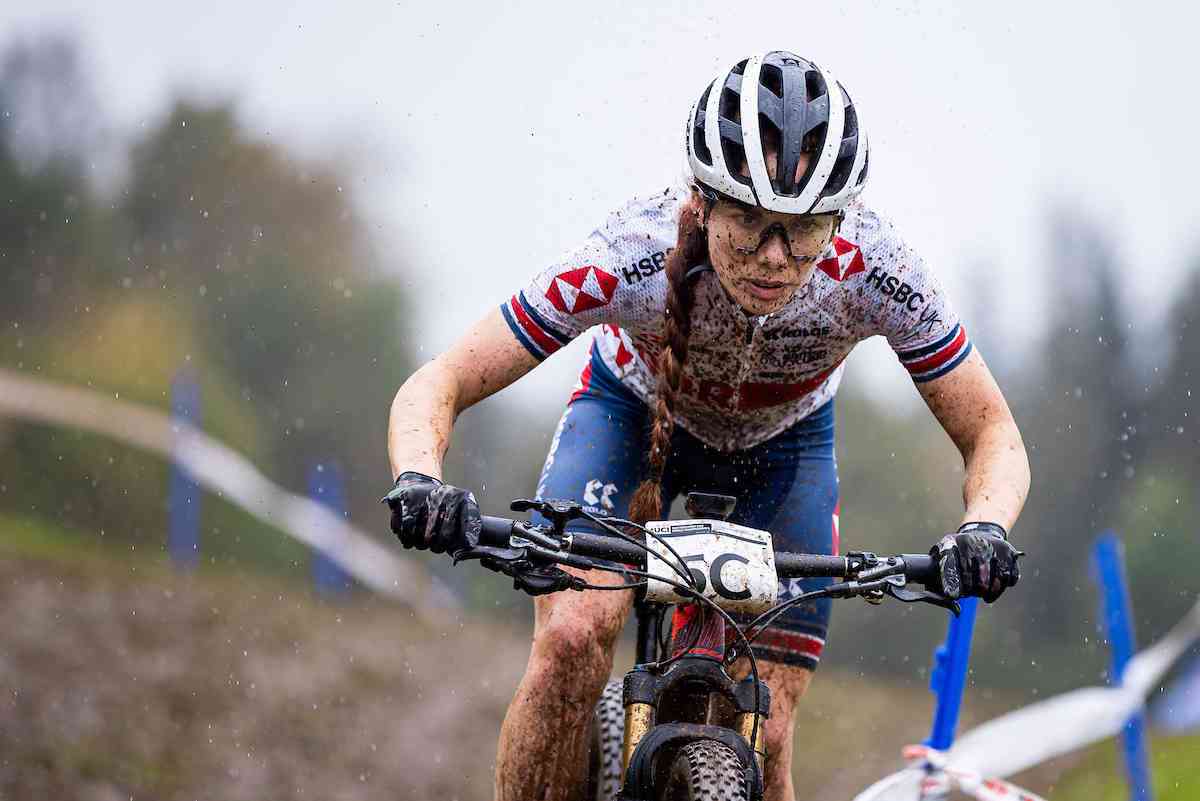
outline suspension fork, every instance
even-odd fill
[[[702,604],[683,604],[675,607],[672,623],[672,634],[669,648],[672,658],[690,659],[697,658],[723,665],[726,652],[725,619]],[[641,741],[654,725],[659,697],[652,704],[643,693],[637,699],[629,697],[629,675],[626,681],[625,729],[622,753],[623,768],[627,769],[631,758]],[[663,610],[661,605],[644,604],[637,607],[637,662],[639,666],[656,661],[659,650],[657,638],[658,616]],[[736,717],[734,728],[745,740],[754,754],[760,771],[764,768],[766,753],[764,738],[764,713],[743,706]]]

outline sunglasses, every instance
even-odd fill
[[[754,255],[772,236],[780,235],[790,258],[802,263],[816,260],[828,245],[842,220],[842,213],[792,215],[769,212],[704,186],[696,185],[697,189],[707,202],[711,214],[716,209],[728,223],[726,227],[730,244],[740,255]]]

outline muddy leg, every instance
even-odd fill
[[[591,714],[612,669],[613,647],[632,606],[632,592],[591,592],[558,592],[535,599],[535,631],[529,662],[501,728],[496,765],[495,792],[496,801],[566,801],[580,798],[584,787]],[[593,570],[583,574],[591,583],[621,583],[623,578]]]

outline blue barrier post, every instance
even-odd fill
[[[978,599],[973,597],[960,600],[961,613],[958,617],[950,616],[946,639],[935,651],[933,668],[930,680],[930,688],[937,698],[934,717],[929,738],[925,741],[925,745],[938,750],[947,750],[952,745],[958,721],[968,668],[971,643],[978,604]]]
[[[1098,537],[1093,548],[1093,576],[1100,586],[1102,597],[1102,614],[1106,635],[1111,651],[1110,684],[1120,684],[1126,664],[1134,655],[1135,643],[1131,606],[1123,563],[1123,547],[1115,532],[1108,530]],[[1122,733],[1123,748],[1132,801],[1153,801],[1144,715],[1139,713],[1130,719]]]
[[[309,472],[309,494],[312,499],[326,506],[336,514],[343,517],[346,513],[343,476],[339,466],[328,463],[313,465]],[[335,561],[322,551],[313,549],[311,560],[311,567],[314,584],[319,593],[328,597],[336,597],[345,594],[351,586],[351,578]]]
[[[174,565],[181,570],[193,570],[199,561],[200,491],[198,484],[180,468],[177,463],[172,462],[169,479],[168,498],[168,553]],[[171,383],[171,401],[170,408],[172,421],[184,422],[198,428],[201,422],[200,387],[194,372],[190,366],[184,366],[177,371]]]

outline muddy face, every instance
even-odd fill
[[[794,215],[769,211],[758,207],[721,199],[713,204],[706,217],[710,261],[727,293],[748,313],[760,316],[781,310],[811,277],[817,261],[835,232],[838,219],[837,215]],[[796,175],[803,175],[808,166],[809,154],[801,153]],[[773,179],[776,161],[773,151],[768,147],[768,171]],[[747,168],[743,163],[741,173],[747,175]]]
[[[725,290],[746,312],[756,315],[770,314],[782,308],[811,277],[817,261],[833,234],[836,224],[835,215],[804,216],[783,214],[717,200],[709,214],[708,223],[709,258]]]

